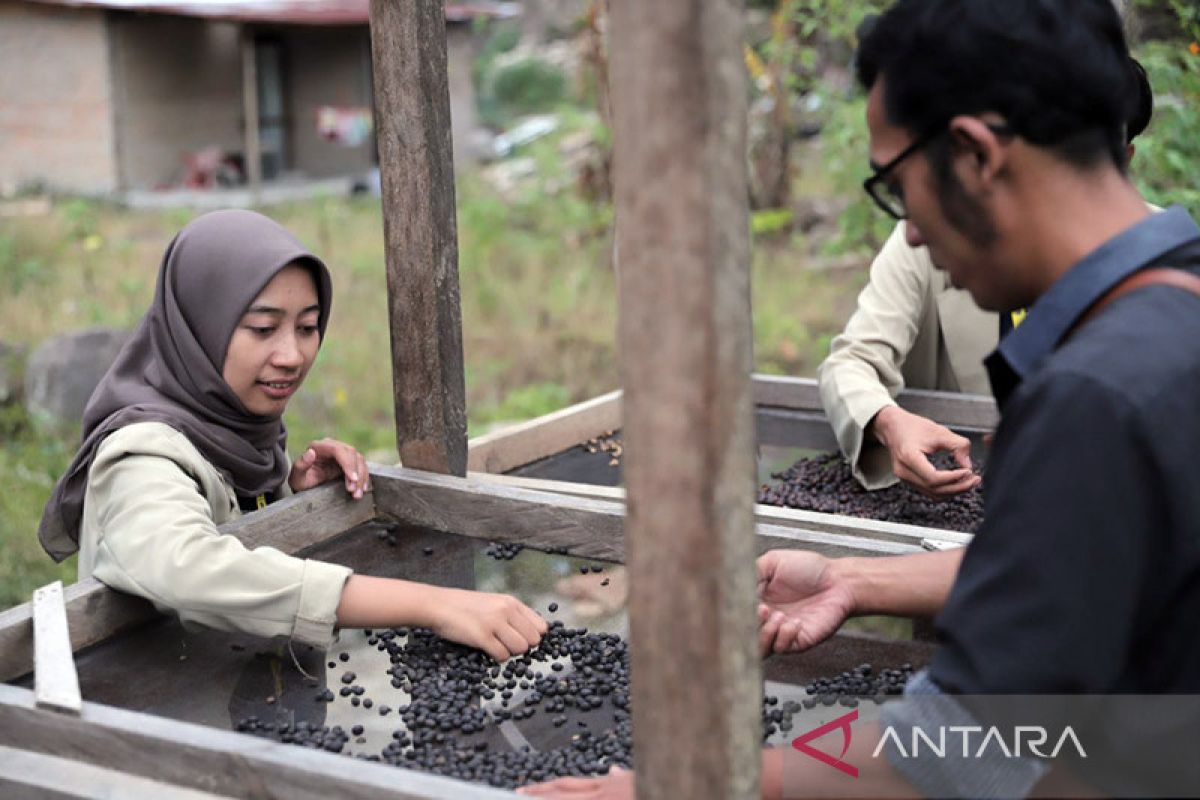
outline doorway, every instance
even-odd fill
[[[277,178],[286,171],[290,163],[287,108],[285,100],[286,94],[286,68],[283,42],[273,37],[256,37],[255,41],[260,149],[263,179],[270,180]]]

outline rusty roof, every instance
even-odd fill
[[[245,22],[315,25],[345,25],[368,24],[369,0],[29,0],[40,4],[84,8],[97,8],[157,14],[166,14]],[[465,22],[479,17],[501,19],[516,17],[520,12],[520,4],[513,2],[447,2],[445,7],[446,21],[451,22]]]

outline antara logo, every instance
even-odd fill
[[[807,732],[792,741],[791,746],[798,751],[855,778],[859,777],[859,769],[841,759],[846,755],[852,739],[851,724],[858,719],[859,713],[857,709]],[[841,729],[843,736],[843,744],[840,755],[836,758],[809,745],[811,741],[818,739],[836,729]]]
[[[1020,758],[1028,756],[1043,758],[1056,758],[1065,745],[1072,747],[1080,758],[1087,758],[1087,754],[1071,726],[1065,728],[1051,751],[1047,753],[1041,749],[1050,739],[1047,729],[1037,726],[1016,726],[1013,744],[1011,748],[997,727],[984,728],[980,726],[950,726],[937,728],[937,737],[932,737],[922,728],[914,726],[911,731],[910,747],[906,750],[903,740],[892,727],[888,725],[872,755],[878,757],[885,744],[890,740],[901,758],[919,758],[923,750],[936,757],[945,759],[948,747],[952,753],[959,749],[952,747],[955,737],[961,741],[961,754],[963,758],[981,758],[993,748],[1008,758]],[[982,734],[977,747],[972,751],[971,734]]]

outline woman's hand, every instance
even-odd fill
[[[537,645],[548,628],[546,621],[521,601],[507,595],[456,589],[435,588],[429,598],[431,619],[429,627],[443,638],[483,650],[499,662],[523,653]]]
[[[311,443],[293,464],[288,482],[294,493],[309,489],[336,479],[340,476],[344,477],[346,489],[355,499],[361,499],[370,487],[366,459],[351,445],[329,438],[325,438]]]
[[[543,783],[526,786],[516,790],[518,794],[526,796],[560,798],[575,800],[632,800],[635,795],[635,787],[634,772],[614,766],[606,775],[593,778],[580,778],[576,777],[560,778]]]

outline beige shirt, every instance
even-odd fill
[[[990,395],[990,387],[982,361],[998,345],[999,315],[979,309],[966,291],[952,288],[945,272],[935,269],[925,247],[913,248],[904,240],[904,223],[899,223],[872,264],[869,281],[858,298],[858,304],[844,331],[832,341],[830,354],[817,370],[822,403],[842,450],[860,483],[867,489],[882,488],[896,483],[888,451],[864,430],[880,409],[896,404],[894,399],[901,389],[912,388]]]
[[[108,586],[149,599],[160,611],[177,613],[181,620],[223,630],[245,632],[265,637],[284,636],[325,649],[331,642],[342,589],[352,570],[345,567],[289,556],[272,547],[246,548],[237,538],[219,533],[217,526],[241,517],[234,489],[183,434],[160,422],[143,422],[127,426],[106,437],[98,449],[89,473],[80,534],[79,578],[93,576]]]

